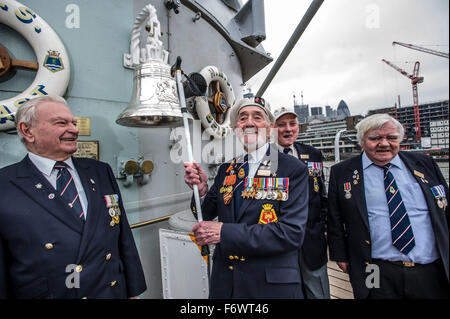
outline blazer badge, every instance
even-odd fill
[[[261,212],[258,224],[267,224],[273,222],[277,222],[278,220],[277,216],[272,204],[265,204],[261,206],[263,207],[263,208]]]

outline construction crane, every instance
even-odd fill
[[[395,65],[389,61],[382,59],[382,61],[399,72],[403,75],[411,79],[412,88],[413,92],[414,114],[415,126],[416,142],[420,142],[421,138],[420,117],[418,98],[417,84],[422,83],[424,79],[423,77],[419,77],[418,74],[419,74],[420,62],[418,61],[415,62],[413,73],[412,75],[407,73],[407,72]]]
[[[435,55],[449,59],[449,53],[442,52],[430,49],[415,45],[411,44],[401,43],[403,42],[398,42],[394,41],[393,43],[392,41],[392,45],[399,45],[412,49],[423,52]]]

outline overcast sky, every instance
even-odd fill
[[[352,114],[365,114],[371,109],[393,106],[399,94],[402,106],[413,105],[411,81],[380,60],[384,57],[412,75],[415,60],[421,62],[419,75],[424,77],[424,82],[418,85],[419,103],[449,99],[449,59],[409,49],[398,45],[392,46],[393,41],[415,44],[439,51],[449,52],[449,0],[325,0],[269,87],[263,95],[271,104],[273,110],[283,106],[293,106],[293,93],[295,92],[297,103],[301,103],[301,91],[303,91],[303,102],[311,107],[329,105],[336,109],[341,98],[346,102]],[[312,1],[308,0],[265,0],[265,13],[266,39],[263,43],[264,49],[276,60]],[[251,88],[253,93],[257,92],[274,63],[274,61],[247,82],[247,87]]]

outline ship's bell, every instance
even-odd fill
[[[130,42],[130,54],[124,54],[123,66],[134,70],[133,90],[131,99],[126,109],[117,117],[116,123],[120,125],[135,127],[174,127],[183,125],[183,119],[177,94],[176,82],[171,76],[168,61],[169,52],[164,50],[163,43],[160,39],[161,34],[160,23],[157,17],[155,8],[151,4],[147,4],[136,17],[132,31]],[[145,45],[141,48],[140,41],[140,32],[148,18],[148,24],[144,27],[148,34]]]
[[[133,91],[132,96],[127,108],[118,116],[116,123],[123,126],[140,127],[172,127],[184,125],[177,95],[176,82],[170,75],[170,66],[162,61],[156,60],[151,60],[145,63],[137,65],[134,70]]]

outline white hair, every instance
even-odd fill
[[[36,107],[40,104],[46,102],[50,102],[59,103],[63,104],[67,106],[67,103],[65,99],[59,96],[53,95],[44,95],[46,96],[41,96],[27,101],[22,104],[18,109],[15,116],[15,125],[17,129],[17,132],[22,143],[25,143],[25,139],[18,128],[18,124],[21,122],[25,123],[30,126],[35,125],[37,121],[36,114]]]
[[[367,117],[360,121],[355,127],[357,131],[357,137],[358,143],[362,146],[364,135],[370,130],[374,129],[378,129],[388,122],[392,123],[397,127],[400,138],[402,141],[404,134],[404,129],[401,123],[397,120],[388,114],[382,113],[384,114],[375,114]]]

